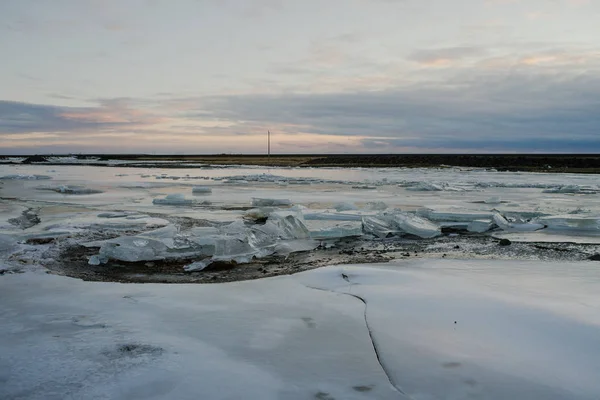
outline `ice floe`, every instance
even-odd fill
[[[163,205],[184,206],[189,206],[194,204],[195,200],[191,199],[187,199],[184,194],[178,193],[173,194],[169,194],[163,198],[156,198],[152,200],[153,204],[158,205]]]

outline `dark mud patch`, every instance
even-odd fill
[[[164,353],[164,348],[146,344],[134,343],[127,343],[125,344],[120,344],[113,348],[103,351],[102,354],[106,357],[112,360],[126,359],[129,358],[152,357],[158,357]]]
[[[12,225],[16,226],[22,229],[30,228],[40,223],[41,221],[37,213],[37,211],[31,208],[22,212],[22,215],[16,218],[12,218],[7,221]]]
[[[600,253],[600,245],[568,244],[569,243],[552,244],[553,251],[546,250],[548,244],[538,243],[514,243],[510,246],[498,246],[498,240],[488,236],[464,235],[459,236],[445,236],[433,239],[391,238],[387,239],[367,240],[360,238],[345,239],[338,242],[334,248],[321,248],[308,252],[294,253],[286,257],[276,255],[254,260],[246,265],[226,262],[214,263],[203,271],[186,272],[183,267],[198,259],[178,259],[131,263],[127,262],[111,261],[106,264],[95,266],[88,264],[89,257],[98,253],[98,248],[88,248],[74,243],[55,246],[46,256],[55,260],[45,266],[53,273],[70,276],[88,281],[99,281],[133,283],[218,283],[257,279],[281,275],[287,275],[321,267],[344,264],[384,263],[393,259],[409,259],[414,258],[536,260],[547,261],[576,261],[589,260],[591,254]]]

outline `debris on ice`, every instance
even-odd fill
[[[254,221],[262,221],[267,219],[272,212],[278,210],[278,208],[272,207],[261,207],[257,208],[254,208],[246,211],[243,217],[245,220]]]

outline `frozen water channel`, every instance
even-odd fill
[[[0,165],[0,398],[15,399],[449,399],[600,399],[600,330],[600,263],[585,258],[600,251],[600,183],[596,175],[509,173],[459,168],[415,169],[194,168],[190,169],[22,165]],[[239,279],[258,278],[272,262],[282,267],[300,258],[320,269],[273,269],[265,276],[287,274],[258,280],[207,285],[115,284],[118,271],[129,271],[129,276],[157,273],[191,279],[226,268],[230,275],[255,268],[258,275],[239,275]],[[389,263],[332,265],[351,261],[355,251],[373,263],[372,254],[392,246]],[[86,282],[60,274],[87,278],[86,271],[110,271],[104,282]],[[520,246],[532,246],[539,253],[523,253]],[[454,260],[440,259],[452,251]],[[500,247],[500,238],[513,245]]]

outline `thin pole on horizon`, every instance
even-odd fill
[[[270,159],[270,130],[268,130],[268,159]]]

